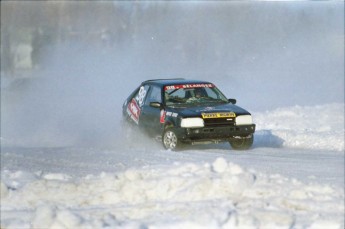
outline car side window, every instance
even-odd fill
[[[148,97],[146,101],[145,100],[145,105],[149,105],[150,102],[157,102],[162,103],[161,88],[156,86],[152,86]]]

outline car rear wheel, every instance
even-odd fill
[[[175,150],[177,149],[179,145],[179,141],[177,137],[175,132],[171,129],[167,129],[163,134],[162,140],[164,148],[166,149]]]
[[[253,145],[254,137],[251,133],[251,135],[244,137],[237,136],[230,139],[229,142],[232,148],[236,150],[246,150],[250,148]]]

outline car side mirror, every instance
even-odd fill
[[[237,100],[236,102],[236,99],[228,99],[229,102],[233,104],[236,104]]]
[[[162,104],[158,102],[150,102],[150,106],[156,108],[162,108]]]

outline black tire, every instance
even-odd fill
[[[246,150],[250,148],[253,144],[254,140],[254,137],[251,133],[251,135],[244,137],[240,137],[238,136],[230,139],[229,142],[232,148],[236,150]]]
[[[164,148],[168,150],[172,150],[174,151],[178,149],[180,145],[180,143],[176,134],[173,130],[173,129],[170,128],[165,130],[162,136],[162,141]]]

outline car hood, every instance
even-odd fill
[[[225,104],[205,106],[199,106],[183,108],[171,108],[167,109],[177,113],[178,113],[179,116],[186,117],[200,117],[202,113],[210,113],[229,112],[233,112],[237,115],[235,116],[241,115],[245,115],[250,114],[248,111],[236,105],[229,103]]]

